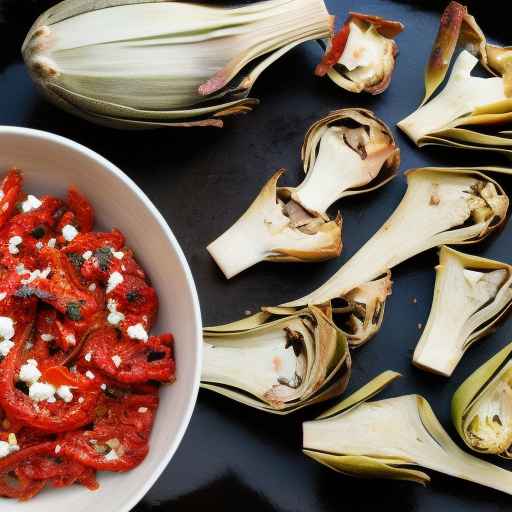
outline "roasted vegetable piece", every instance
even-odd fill
[[[308,405],[320,402],[341,394],[347,385],[350,374],[350,357],[345,337],[330,320],[330,310],[312,307],[290,313],[277,309],[272,312],[262,312],[231,324],[204,329],[204,354],[201,386],[235,400],[258,409],[276,414],[287,414]]]
[[[427,323],[413,355],[413,364],[423,369],[449,377],[453,372],[466,350],[475,342],[490,332],[496,324],[509,310],[512,303],[512,267],[508,264],[465,254],[443,246],[440,251],[439,264],[436,268],[436,281],[432,306]]]
[[[465,453],[453,442],[437,419],[428,402],[420,395],[408,395],[368,402],[367,401],[400,375],[387,370],[352,395],[328,410],[316,420],[303,423],[303,451],[309,457],[334,470],[347,475],[368,478],[381,478],[405,480],[426,484],[431,478],[421,468],[433,470],[512,494],[512,473]]]
[[[249,96],[256,80],[265,69],[294,47],[306,41],[329,37],[334,19],[328,14],[323,0],[270,0],[234,8],[175,1],[135,0],[109,0],[98,3],[66,0],[48,10],[37,19],[26,38],[21,51],[31,76],[52,102],[69,112],[97,123],[120,128],[134,129],[173,126],[223,126],[222,118],[229,115],[249,112],[259,101]],[[98,30],[99,24],[106,29]]]
[[[281,172],[276,173],[266,185],[251,206],[231,228],[209,245],[207,249],[228,278],[261,261],[298,261],[303,262],[320,261],[338,256],[342,249],[341,232],[341,216],[330,222],[326,211],[339,198],[371,191],[383,185],[393,178],[400,162],[399,150],[388,127],[371,112],[363,109],[342,109],[331,113],[314,124],[307,133],[302,149],[302,157],[306,179],[297,187],[277,188],[277,181]]]
[[[357,93],[364,91],[375,95],[383,92],[389,86],[394,68],[398,47],[393,39],[405,28],[400,22],[386,20],[377,16],[371,16],[355,12],[351,12],[340,31],[330,40],[323,59],[316,69],[315,74],[322,77],[326,74],[339,86],[349,91]]]
[[[352,310],[356,316],[363,319],[361,324],[370,326],[367,337],[357,334],[357,344],[364,343],[375,331],[375,320],[373,314],[377,298],[377,311],[383,312],[383,300],[390,291],[389,269],[411,257],[433,247],[445,244],[475,243],[483,239],[505,221],[509,200],[497,182],[474,169],[440,168],[421,168],[407,172],[408,187],[404,197],[392,215],[369,241],[325,283],[310,294],[300,299],[284,304],[285,307],[301,307],[307,304],[323,304],[334,299],[342,299],[350,304],[350,293],[364,285],[367,293],[353,304]],[[376,282],[388,274],[388,285]],[[344,313],[348,313],[347,308],[341,308]]]
[[[452,418],[457,431],[468,447],[477,452],[488,454],[497,454],[506,458],[512,458],[512,363],[510,357],[512,353],[512,344],[509,344],[490,359],[468,377],[455,393],[452,400]]]
[[[460,148],[494,151],[512,158],[512,140],[507,130],[512,118],[512,48],[491,45],[487,43],[485,36],[473,17],[468,14],[466,7],[456,2],[450,2],[441,19],[440,28],[425,73],[425,97],[421,106],[412,114],[397,124],[417,145],[437,144]],[[443,82],[458,43],[465,48],[458,56],[445,87],[438,95],[431,99],[434,93]],[[472,76],[471,72],[479,61],[489,73],[497,76],[486,78]]]

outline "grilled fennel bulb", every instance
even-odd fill
[[[249,97],[254,82],[265,69],[288,51],[302,42],[330,36],[333,19],[328,13],[323,0],[269,0],[237,8],[213,7],[186,2],[155,0],[105,0],[94,2],[65,0],[42,14],[30,29],[22,48],[23,57],[31,76],[51,101],[72,113],[101,124],[122,128],[155,128],[167,126],[222,126],[222,116],[250,111],[258,101]]]
[[[428,402],[420,395],[407,395],[369,402],[367,401],[400,375],[387,370],[355,393],[327,411],[316,420],[303,423],[303,450],[305,454],[320,463],[334,470],[351,476],[405,480],[426,484],[431,479],[422,469],[429,469],[512,494],[512,473],[473,456],[460,449],[448,435],[436,417]]]

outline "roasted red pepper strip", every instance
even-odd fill
[[[66,434],[61,442],[63,455],[93,469],[120,472],[128,471],[142,462],[149,449],[148,442],[159,398],[155,395],[141,395],[129,394],[116,399],[106,398],[98,408],[99,413],[94,421],[94,429]],[[108,456],[108,443],[114,440],[116,441],[115,456]]]
[[[89,232],[92,230],[94,222],[94,216],[92,207],[88,200],[74,187],[70,187],[68,193],[68,204],[70,209],[74,215],[74,220],[80,232],[83,233]]]
[[[6,176],[3,181],[1,186],[2,194],[0,201],[0,227],[2,227],[12,215],[15,210],[18,200],[20,197],[22,189],[23,180],[20,173],[17,169],[12,169]]]
[[[332,38],[330,47],[326,52],[321,61],[317,66],[315,70],[315,75],[320,76],[324,76],[340,59],[345,49],[350,32],[350,16],[344,24],[339,32]]]
[[[84,357],[80,357],[80,366],[94,370],[98,370],[118,382],[129,384],[145,383],[150,380],[165,382],[173,381],[175,377],[175,365],[171,347],[172,335],[153,336],[145,343],[138,341],[131,340],[125,337],[119,339],[114,329],[106,328],[95,332],[88,338],[82,350],[83,356],[87,355],[88,362]]]

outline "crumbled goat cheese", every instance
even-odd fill
[[[68,403],[72,401],[73,399],[73,395],[70,387],[65,385],[60,385],[57,390],[57,394],[64,402]]]
[[[21,366],[18,378],[19,380],[28,384],[32,384],[39,380],[41,373],[37,367],[37,363],[33,360],[29,360]]]
[[[47,401],[51,403],[55,401],[54,395],[56,391],[55,387],[51,384],[38,382],[35,382],[29,386],[29,396],[32,400],[36,402]]]
[[[141,323],[137,323],[139,324],[133,325],[128,327],[127,332],[128,336],[133,339],[142,340],[140,341],[146,342],[148,339],[148,334]]]
[[[115,258],[120,260],[123,259],[124,255],[124,253],[120,251],[115,251],[112,253]]]
[[[96,285],[95,283],[91,283],[88,288],[88,290],[92,292],[96,290]]]
[[[109,314],[107,318],[108,322],[113,325],[117,325],[122,321],[126,318],[125,317],[123,313],[117,311],[117,304],[115,300],[111,299],[109,299],[107,305],[107,307],[110,313]]]
[[[16,236],[11,237],[8,242],[8,247],[9,253],[15,255],[19,253],[19,249],[18,247],[21,243],[22,245],[23,240],[21,237],[16,235]]]
[[[111,274],[110,274],[107,285],[107,289],[106,292],[109,293],[113,291],[116,287],[124,281],[123,275],[116,271]]]
[[[14,324],[13,320],[9,317],[4,316],[0,316],[0,339],[5,340],[9,340],[13,337],[15,333]]]
[[[6,292],[0,292],[0,301],[4,300],[6,298],[7,294]]]
[[[14,346],[14,342],[11,341],[13,340],[3,340],[0,344],[0,355],[4,357],[6,357]]]
[[[57,444],[54,451],[55,451],[55,454],[59,454],[59,453],[61,450],[61,445]]]
[[[138,410],[139,413],[146,413],[148,410],[148,408],[146,407],[139,407]]]
[[[105,459],[109,461],[113,461],[118,459],[119,458],[115,450],[111,449],[105,456]]]
[[[85,354],[84,358],[87,362],[91,362],[92,356],[92,354],[93,353],[89,352]]]
[[[52,238],[48,240],[47,244],[49,248],[55,248],[57,240],[54,238]]]
[[[122,360],[120,356],[119,355],[115,355],[111,358],[115,366],[118,368],[120,367]]]
[[[75,227],[69,224],[65,225],[62,229],[62,235],[65,240],[69,242],[73,240],[79,233]]]
[[[67,334],[65,338],[66,342],[71,345],[76,345],[76,338],[74,334]]]
[[[82,254],[82,258],[85,260],[89,260],[93,255],[93,252],[89,250]]]
[[[36,242],[35,246],[37,250],[39,250],[43,249],[44,245],[43,242],[39,241],[37,242]]]
[[[22,211],[26,213],[38,208],[42,205],[42,202],[36,197],[32,195],[28,195],[26,200],[21,204],[22,210]]]
[[[49,342],[54,340],[56,338],[51,334],[46,334],[46,333],[41,335],[41,339],[46,342]]]
[[[89,370],[87,371],[86,371],[85,375],[88,379],[93,380],[95,377],[94,373]]]

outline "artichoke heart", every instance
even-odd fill
[[[512,119],[512,47],[501,47],[488,44],[485,36],[473,17],[469,15],[466,7],[456,2],[451,2],[442,16],[439,31],[425,73],[425,97],[419,108],[397,124],[418,146],[434,144],[460,148],[493,151],[512,157],[512,139],[507,129]],[[458,43],[465,47],[457,57],[450,76],[443,90],[431,99],[431,97],[443,82]],[[479,61],[491,76],[486,78],[474,76],[470,73]]]
[[[403,30],[403,25],[398,22],[386,20],[380,17],[351,12],[340,32],[330,40],[325,56],[317,67],[315,72],[319,77],[327,74],[332,81],[342,88],[352,92],[359,93],[363,91],[373,94],[380,94],[389,86],[394,69],[398,47],[393,38]]]
[[[480,453],[497,454],[506,458],[512,458],[512,363],[510,359],[512,352],[512,344],[509,344],[473,373],[458,389],[452,398],[452,419],[458,432],[468,447]]]
[[[262,312],[234,323],[204,329],[204,354],[201,386],[260,410],[278,414],[287,414],[308,405],[329,399],[342,393],[348,383],[351,363],[346,339],[343,334],[332,322],[329,308],[310,307],[290,314],[284,311]]]
[[[324,304],[339,298],[346,302],[355,289],[387,275],[389,280],[386,294],[380,293],[379,288],[374,286],[375,297],[379,297],[378,318],[367,332],[373,336],[381,323],[385,298],[390,292],[389,270],[400,263],[428,249],[445,244],[475,243],[483,239],[505,221],[509,200],[498,183],[473,168],[419,168],[407,172],[408,187],[405,195],[395,211],[374,236],[328,280],[316,290],[303,298],[283,304],[284,307],[300,307],[310,304]],[[368,340],[360,335],[356,337],[355,345],[363,343]],[[370,300],[367,304],[365,318],[368,326],[368,304],[376,304]]]
[[[428,402],[420,395],[408,395],[368,402],[369,399],[398,377],[397,373],[389,371],[381,374],[358,391],[324,413],[318,419],[303,423],[303,450],[306,455],[331,469],[350,476],[407,480],[423,484],[430,482],[430,476],[422,470],[429,469],[512,494],[512,473],[465,453],[453,442],[437,419]]]
[[[22,47],[23,56],[31,76],[50,100],[63,109],[94,122],[120,128],[137,129],[170,126],[222,126],[222,117],[250,111],[258,101],[249,97],[254,82],[265,69],[298,44],[330,35],[334,19],[328,14],[323,0],[270,0],[235,8],[210,6],[178,1],[146,0],[107,0],[99,2],[85,2],[78,0],[64,0],[41,15],[29,32]]]
[[[439,264],[436,268],[436,281],[432,306],[426,326],[414,352],[413,363],[420,368],[450,377],[466,350],[476,341],[486,335],[509,310],[512,303],[512,267],[504,263],[465,254],[443,246],[440,251]]]
[[[399,165],[399,151],[388,127],[368,110],[360,109],[344,109],[333,112],[313,125],[307,133],[302,150],[306,178],[298,187],[277,187],[277,181],[282,172],[278,172],[269,180],[251,206],[231,228],[208,246],[208,250],[228,279],[260,261],[293,261],[304,262],[321,261],[339,256],[342,248],[341,229],[342,221],[339,213],[335,220],[329,220],[327,210],[336,201],[345,196],[366,192],[382,186],[393,178]]]

